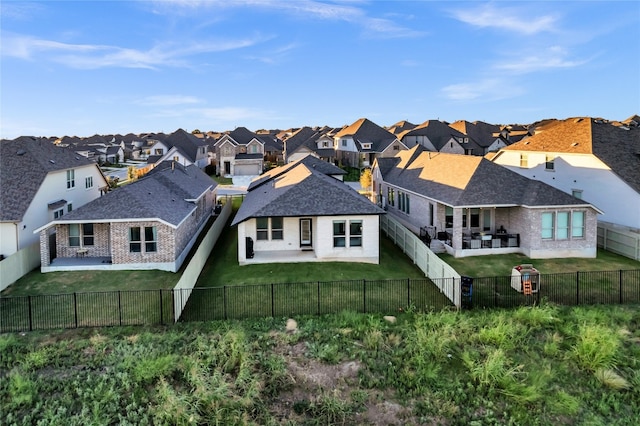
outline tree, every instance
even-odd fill
[[[127,169],[127,177],[130,182],[131,182],[135,181],[138,177],[138,174],[135,166],[129,166]]]
[[[191,133],[195,135],[196,134],[201,134],[202,132],[198,129],[194,129]]]
[[[362,173],[359,180],[360,184],[363,190],[370,191],[372,183],[372,176],[371,169],[369,168],[365,168]]]

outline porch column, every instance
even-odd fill
[[[40,241],[40,249],[41,267],[45,267],[50,265],[50,258],[49,237],[46,229],[40,231],[39,237]]]
[[[462,250],[462,226],[463,208],[453,208],[453,221],[452,238],[451,245],[454,250]]]

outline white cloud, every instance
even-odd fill
[[[370,37],[393,38],[414,37],[424,35],[422,31],[416,31],[402,26],[389,19],[368,16],[365,8],[356,6],[362,6],[363,2],[347,2],[331,3],[309,0],[228,0],[224,1],[218,0],[160,0],[153,3],[157,10],[161,9],[166,13],[175,13],[176,9],[182,12],[194,12],[204,8],[230,9],[243,7],[247,8],[280,11],[302,17],[306,19],[319,19],[346,22],[361,26],[365,30],[365,35]]]
[[[490,78],[474,82],[453,84],[445,87],[441,90],[445,98],[455,101],[472,101],[476,100],[493,101],[515,97],[523,94],[524,90],[512,82],[502,79],[494,78]]]
[[[156,95],[142,98],[135,101],[133,103],[150,107],[159,106],[163,107],[168,106],[184,105],[201,103],[203,101],[194,96],[176,95]]]
[[[567,59],[568,53],[566,49],[558,46],[554,46],[544,50],[538,51],[529,55],[522,55],[514,61],[510,56],[510,62],[499,63],[495,67],[495,69],[521,74],[554,69],[571,68],[578,67],[590,61],[588,60],[571,60]]]
[[[543,32],[552,32],[556,31],[558,17],[551,15],[532,16],[534,15],[527,10],[510,7],[497,8],[494,4],[489,3],[473,8],[467,8],[454,10],[450,12],[454,18],[471,25],[482,28],[494,28],[527,35],[531,35]]]
[[[158,44],[147,50],[142,50],[115,46],[62,43],[55,41],[39,39],[27,36],[11,34],[3,35],[3,44],[2,55],[19,58],[27,60],[34,59],[42,60],[46,59],[66,65],[72,68],[87,69],[94,69],[107,67],[130,68],[147,68],[152,69],[168,66],[188,67],[190,63],[185,59],[193,55],[226,51],[244,48],[254,45],[263,41],[265,37],[257,36],[234,40],[220,40],[200,41],[185,45],[167,44]]]

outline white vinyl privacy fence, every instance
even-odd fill
[[[598,246],[603,248],[608,251],[636,260],[640,260],[640,233],[630,230],[626,228],[618,227],[608,223],[599,221],[597,228],[597,242]]]
[[[232,209],[232,204],[229,199],[224,205],[219,215],[203,239],[194,255],[185,269],[180,279],[173,290],[182,290],[173,292],[174,304],[174,319],[176,323],[181,316],[182,312],[188,301],[192,291],[203,268],[230,216]]]
[[[461,308],[461,276],[452,267],[442,260],[434,253],[430,249],[422,240],[396,220],[392,218],[389,214],[380,215],[380,225],[383,232],[409,257],[457,308]]]
[[[7,257],[0,261],[0,291],[2,291],[22,277],[39,266],[40,266],[40,245],[38,241],[30,246],[26,247]]]

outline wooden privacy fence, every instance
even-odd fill
[[[597,231],[597,245],[608,251],[636,260],[640,260],[640,233],[625,228],[617,227],[611,224],[604,222],[598,222]]]
[[[461,281],[461,276],[449,265],[432,252],[426,244],[413,233],[396,220],[387,214],[380,217],[380,226],[382,230],[424,273],[457,308],[461,308],[461,293],[460,289]]]

